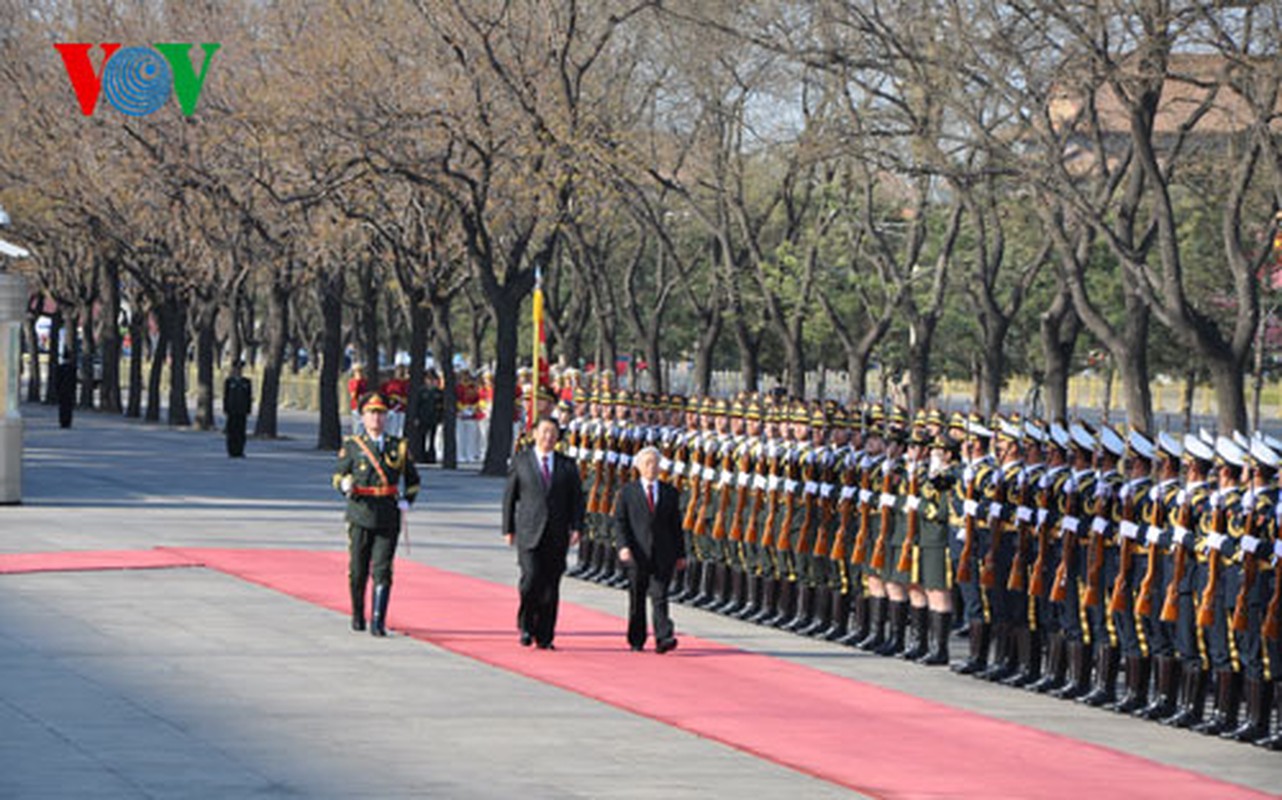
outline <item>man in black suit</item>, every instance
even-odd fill
[[[673,625],[668,613],[668,587],[675,570],[685,569],[685,547],[681,524],[678,490],[674,487],[658,480],[660,451],[649,445],[638,452],[633,463],[641,477],[628,483],[620,491],[616,511],[616,526],[619,560],[625,566],[629,579],[629,618],[627,639],[633,651],[643,650],[647,632],[645,600],[649,596],[652,609],[657,653],[664,654],[677,646]]]
[[[508,545],[517,547],[520,572],[518,622],[523,647],[536,642],[540,649],[552,650],[559,597],[559,582],[565,570],[568,547],[578,541],[584,517],[585,503],[579,472],[573,461],[555,450],[559,429],[555,420],[545,417],[539,419],[534,432],[534,445],[513,455],[503,502],[503,532]]]

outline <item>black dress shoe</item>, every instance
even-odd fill
[[[640,652],[644,650],[644,645],[630,645],[631,651],[636,652]]]
[[[352,617],[351,622],[351,630],[355,632],[362,632],[366,630],[366,621],[362,618]]]
[[[522,632],[519,639],[520,645],[524,647],[530,647],[533,643],[533,638],[531,634],[524,632]]]
[[[676,649],[678,642],[676,638],[664,640],[656,643],[656,652],[659,654],[663,654]]]
[[[552,642],[537,642],[537,648],[541,650],[555,650],[556,648]]]

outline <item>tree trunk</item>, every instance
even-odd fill
[[[1222,432],[1238,431],[1243,432],[1248,431],[1246,411],[1244,375],[1244,364],[1230,357],[1219,359],[1207,359],[1216,401],[1218,429]]]
[[[1188,433],[1192,430],[1193,416],[1193,407],[1197,383],[1197,369],[1191,368],[1184,372],[1184,387],[1182,397],[1182,412],[1184,432]]]
[[[708,321],[700,332],[697,340],[692,379],[692,386],[687,387],[687,391],[695,395],[706,396],[710,391],[713,362],[713,352],[720,337],[723,325],[721,314],[716,314],[712,319]]]
[[[759,389],[759,355],[758,348],[759,342],[754,341],[745,324],[738,315],[731,326],[738,346],[741,378],[743,390],[754,392]]]
[[[151,360],[148,377],[147,408],[144,419],[148,422],[158,422],[160,418],[162,373],[166,355],[169,349],[168,330],[163,321],[163,310],[162,319],[158,325],[158,334],[156,342],[152,347]]]
[[[36,403],[40,401],[42,376],[41,363],[41,353],[38,333],[36,325],[39,318],[34,314],[28,314],[27,334],[30,345],[30,367],[27,385],[27,402]]]
[[[806,397],[805,359],[801,339],[801,332],[799,331],[783,337],[789,391],[796,397]]]
[[[262,385],[254,433],[256,437],[276,438],[278,434],[278,414],[280,381],[284,366],[289,324],[289,286],[283,281],[274,281],[268,293],[268,301],[264,363]]]
[[[80,393],[78,407],[82,409],[92,409],[94,405],[94,399],[96,387],[94,377],[94,358],[97,353],[96,338],[94,328],[93,301],[86,303],[81,312],[80,328],[83,332],[83,340],[80,344],[77,355],[78,370],[80,374]]]
[[[101,345],[102,375],[99,398],[100,407],[102,411],[118,414],[122,412],[122,404],[120,380],[120,365],[122,346],[120,331],[121,300],[119,286],[119,261],[109,257],[104,263],[104,280],[101,288],[103,300]]]
[[[909,381],[907,402],[910,415],[918,409],[925,408],[928,397],[930,357],[932,352],[933,337],[936,327],[936,320],[923,317],[920,325],[908,348],[908,361]]]
[[[381,382],[379,371],[378,315],[377,306],[378,295],[373,273],[376,268],[371,261],[366,263],[361,275],[362,279],[360,290],[360,304],[358,308],[358,318],[360,322],[362,356],[365,368],[365,375],[371,389],[377,388]]]
[[[187,427],[192,425],[186,402],[187,384],[186,364],[187,354],[187,321],[188,309],[185,301],[176,289],[167,292],[162,319],[167,322],[170,359],[170,379],[168,403],[168,425],[178,427]]]
[[[146,323],[146,315],[142,310],[143,304],[135,296],[129,323],[130,351],[130,361],[128,381],[128,401],[124,416],[138,419],[141,415],[141,405],[143,393],[143,363],[145,358],[147,334]]]
[[[424,386],[423,378],[424,366],[428,347],[427,342],[431,327],[431,308],[424,303],[423,291],[412,291],[409,311],[410,321],[410,333],[409,352],[410,356],[409,373],[410,388],[408,392],[404,434],[408,439],[412,456],[417,461],[421,462],[425,460],[425,453],[416,410],[418,397]]]
[[[867,376],[870,351],[847,351],[848,390],[849,394],[848,403],[857,403],[863,400],[867,395]]]
[[[57,401],[55,373],[62,354],[62,348],[60,340],[65,326],[62,311],[56,311],[51,317],[49,336],[48,359],[48,366],[44,389],[44,404],[49,405],[56,405]]]
[[[988,416],[995,414],[1000,409],[1002,387],[1005,376],[1006,363],[1004,351],[1004,343],[1007,336],[1009,325],[1008,321],[1000,322],[992,321],[984,333],[984,348],[981,358],[981,387],[980,404],[981,412]]]
[[[215,404],[215,361],[216,345],[214,328],[217,317],[217,306],[210,306],[197,313],[196,318],[197,327],[196,334],[196,405],[195,428],[205,431],[212,430],[216,427]]]
[[[1041,315],[1039,322],[1043,353],[1046,365],[1041,398],[1044,409],[1044,419],[1048,421],[1062,421],[1067,419],[1067,407],[1068,389],[1073,353],[1081,327],[1081,322],[1073,307],[1068,289],[1063,287],[1049,309]],[[1036,409],[1029,409],[1029,413],[1035,413]]]
[[[336,452],[342,444],[342,424],[340,415],[338,390],[343,358],[342,323],[342,298],[344,286],[344,277],[342,269],[336,269],[321,278],[319,301],[323,325],[321,362],[319,380],[319,412],[317,449]]]
[[[513,423],[515,412],[516,377],[521,294],[514,287],[505,287],[497,296],[491,298],[491,308],[496,321],[496,365],[494,373],[494,398],[489,421],[490,429],[482,474],[494,476],[507,475],[509,458],[513,447]]]
[[[440,423],[442,427],[442,446],[441,459],[442,469],[456,470],[458,462],[457,457],[457,438],[456,421],[457,417],[456,376],[452,357],[444,357],[437,360],[442,379],[442,414]],[[450,301],[434,302],[432,315],[433,347],[437,353],[452,354],[455,347],[450,318]]]

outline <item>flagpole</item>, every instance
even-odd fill
[[[542,287],[541,268],[535,267],[535,284],[533,298],[533,317],[532,357],[533,361],[532,370],[533,379],[528,400],[527,431],[533,427],[537,410],[537,400],[541,379],[540,359],[543,335],[543,310],[544,301]]]

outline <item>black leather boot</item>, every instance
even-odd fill
[[[814,588],[814,595],[812,602],[810,621],[807,625],[798,630],[799,635],[814,637],[827,630],[830,623],[830,615],[832,610],[831,591],[827,586],[820,585]]]
[[[1065,685],[1067,670],[1067,645],[1064,635],[1060,632],[1052,632],[1048,638],[1046,665],[1041,678],[1025,687],[1034,693],[1044,694],[1057,690]]]
[[[778,579],[772,576],[767,576],[762,578],[762,586],[761,607],[757,613],[746,620],[756,624],[762,624],[777,613],[777,604],[779,593],[780,583]]]
[[[779,628],[790,632],[797,632],[809,624],[813,611],[813,605],[815,597],[815,588],[798,583],[797,600],[795,612],[790,618],[780,623]]]
[[[1243,742],[1253,742],[1268,734],[1272,705],[1273,683],[1262,678],[1251,677],[1244,680],[1244,693],[1246,709],[1246,718],[1236,729],[1228,730],[1221,734],[1222,738]]]
[[[909,623],[911,646],[906,647],[901,654],[902,658],[912,661],[917,661],[925,656],[929,651],[929,635],[928,631],[929,611],[926,606],[909,606]]]
[[[1070,681],[1060,689],[1049,693],[1052,697],[1065,700],[1075,700],[1087,694],[1091,688],[1091,678],[1094,664],[1092,648],[1084,642],[1069,642],[1068,647],[1068,658]]]
[[[831,589],[830,594],[831,604],[830,617],[831,621],[828,628],[819,634],[825,641],[836,642],[848,635],[851,613],[849,596],[838,589]]]
[[[1282,687],[1277,686],[1275,680],[1272,691],[1273,702],[1276,707],[1278,719],[1278,727],[1271,735],[1267,735],[1255,741],[1254,744],[1267,750],[1274,751],[1282,751]],[[1266,729],[1269,714],[1265,710]]]
[[[381,584],[374,587],[373,602],[373,610],[370,629],[372,636],[383,637],[387,636],[386,625],[387,610],[390,598],[390,584]]]
[[[1092,707],[1097,707],[1114,704],[1117,700],[1116,691],[1116,686],[1119,667],[1119,652],[1109,644],[1102,644],[1097,648],[1095,688],[1080,698],[1079,702]]]
[[[930,643],[929,651],[917,663],[928,666],[938,666],[947,665],[950,659],[949,650],[949,639],[952,634],[952,616],[950,612],[944,612],[928,611]]]
[[[774,613],[768,618],[762,621],[762,625],[772,627],[778,627],[783,623],[791,619],[795,611],[797,592],[797,586],[796,582],[785,577],[781,577],[779,581],[777,598]]]
[[[744,581],[744,573],[736,567],[726,567],[726,585],[723,602],[717,604],[710,610],[727,615],[732,615],[743,607],[745,586]]]
[[[896,656],[902,653],[905,647],[908,612],[908,601],[889,601],[889,622],[890,632],[885,643],[874,651],[879,655],[890,657]]]
[[[1239,709],[1241,698],[1242,674],[1231,669],[1217,670],[1215,676],[1216,682],[1214,710],[1212,716],[1200,724],[1192,727],[1194,731],[1208,735],[1218,736],[1224,732],[1235,730],[1238,724]]]
[[[1013,636],[1015,653],[1018,660],[1018,668],[1014,674],[1001,682],[1005,685],[1020,688],[1026,687],[1040,679],[1042,662],[1042,640],[1040,631],[1033,631],[1023,625],[1019,625],[1015,628]]]
[[[988,650],[990,631],[989,625],[981,620],[974,620],[969,625],[969,658],[965,661],[952,665],[951,670],[958,674],[968,675],[983,671],[987,668]]]
[[[1183,663],[1179,709],[1169,717],[1159,720],[1163,725],[1179,728],[1189,728],[1201,722],[1204,716],[1207,687],[1206,673],[1198,662]]]
[[[993,682],[1001,682],[1013,675],[1017,669],[1014,633],[1014,626],[1007,622],[992,624],[992,638],[994,643],[992,661],[988,668],[975,676]]]
[[[1118,702],[1110,706],[1111,711],[1126,714],[1132,714],[1147,706],[1150,677],[1150,659],[1141,655],[1127,655],[1126,660],[1126,693]]]
[[[697,584],[697,571],[700,563],[690,558],[687,562],[686,568],[679,573],[675,581],[676,591],[668,597],[670,602],[685,603],[693,594],[693,586]]]
[[[711,562],[704,562],[698,594],[689,601],[690,605],[697,608],[705,608],[713,604],[716,598],[716,581],[718,565]]]
[[[1157,656],[1155,660],[1156,677],[1153,696],[1148,704],[1134,713],[1138,718],[1152,720],[1163,720],[1174,715],[1178,709],[1178,691],[1180,684],[1180,660],[1173,656]]]
[[[745,620],[750,619],[760,611],[762,602],[762,593],[763,579],[758,575],[745,573],[744,580],[744,603],[733,615],[736,619]]]
[[[350,585],[351,605],[351,630],[359,632],[366,630],[365,599],[365,588],[362,584],[359,588],[354,584]]]
[[[870,612],[870,598],[862,592],[849,600],[851,609],[849,629],[845,635],[836,642],[846,646],[856,647],[869,634]]]
[[[854,645],[863,651],[874,651],[882,646],[885,642],[885,625],[888,607],[888,599],[884,597],[868,597],[868,631],[865,637]]]

